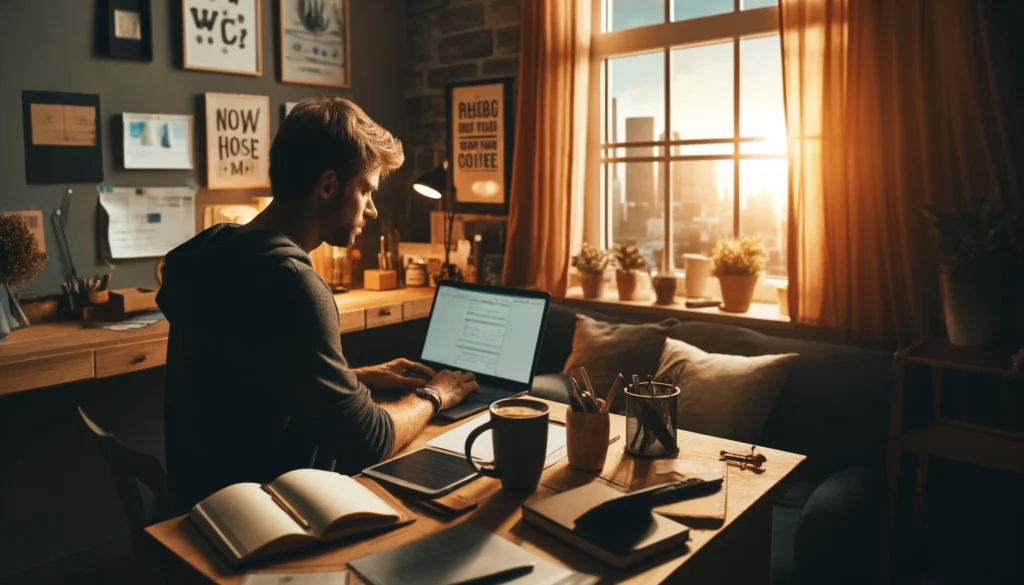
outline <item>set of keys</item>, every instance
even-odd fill
[[[767,462],[766,456],[760,453],[755,453],[756,447],[751,445],[750,454],[738,453],[734,453],[724,450],[720,450],[720,460],[728,462],[739,466],[741,470],[749,469],[755,473],[764,473],[762,466]]]

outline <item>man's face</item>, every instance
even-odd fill
[[[320,232],[325,242],[333,246],[348,247],[354,244],[356,236],[360,234],[366,221],[377,217],[377,211],[372,199],[372,193],[378,189],[380,174],[380,167],[357,175],[345,185],[338,184],[338,175],[332,171],[327,172],[321,184],[321,204],[319,212]]]

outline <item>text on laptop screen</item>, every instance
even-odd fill
[[[475,372],[524,383],[529,383],[545,308],[545,300],[519,297],[490,292],[473,291],[441,286],[438,290],[429,322],[421,359],[444,365],[452,369]]]

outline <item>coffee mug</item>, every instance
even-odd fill
[[[472,467],[482,475],[500,479],[504,491],[516,494],[529,494],[536,490],[546,459],[549,412],[548,405],[540,401],[521,398],[510,398],[494,402],[489,409],[490,421],[473,430],[467,438],[465,449],[465,456]],[[471,456],[473,443],[486,430],[492,430],[494,461],[491,466],[478,466]]]

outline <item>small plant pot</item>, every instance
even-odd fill
[[[715,274],[720,282],[723,302],[720,309],[727,312],[744,313],[749,310],[756,284],[760,275],[756,274],[750,275],[733,275]]]
[[[598,299],[603,297],[604,291],[604,275],[600,273],[581,273],[581,285],[584,298],[589,299]]]
[[[631,301],[636,299],[639,280],[639,274],[635,271],[616,271],[616,282],[619,298],[621,301]]]
[[[991,347],[998,344],[1003,323],[1002,306],[1002,277],[998,272],[963,274],[958,274],[943,266],[940,275],[940,281],[944,318],[948,337],[951,344],[960,347]]]
[[[656,297],[655,303],[658,305],[670,305],[675,303],[675,296],[678,286],[678,279],[674,276],[657,276],[653,278],[653,285]]]

